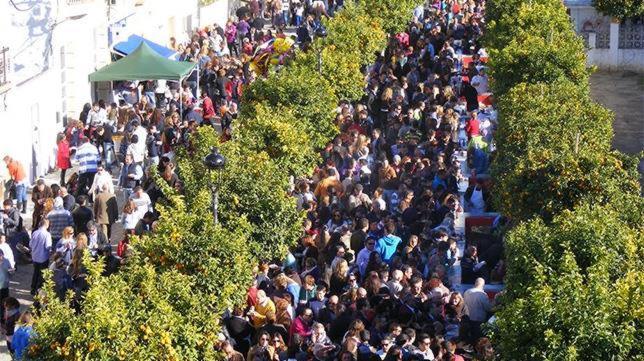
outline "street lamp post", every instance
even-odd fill
[[[210,153],[203,160],[206,167],[211,171],[217,172],[216,178],[217,176],[216,182],[212,182],[212,179],[210,182],[212,201],[213,218],[216,226],[218,223],[218,197],[220,177],[220,172],[225,168],[226,160],[223,155],[219,153],[218,148],[212,147]]]

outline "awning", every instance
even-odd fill
[[[192,72],[197,63],[176,61],[165,58],[153,50],[146,42],[142,42],[131,54],[89,75],[90,82],[125,80],[180,80]]]
[[[137,35],[130,35],[128,39],[124,41],[118,43],[113,47],[114,51],[122,55],[126,56],[132,53],[136,49],[138,48],[141,43],[145,43],[157,53],[165,58],[169,58],[173,57],[177,53],[172,49],[168,48],[162,45],[156,43]]]

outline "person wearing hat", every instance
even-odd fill
[[[46,217],[49,221],[50,226],[49,231],[52,237],[52,240],[55,244],[62,236],[63,229],[74,226],[73,218],[70,212],[64,208],[64,203],[62,197],[56,197],[54,200],[54,207],[52,211]]]

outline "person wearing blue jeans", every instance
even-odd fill
[[[23,208],[21,210],[22,213],[26,213],[27,203],[27,188],[26,184],[22,183],[19,183],[15,185],[17,204],[19,208]]]

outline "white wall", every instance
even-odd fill
[[[587,52],[587,61],[588,65],[593,65],[605,70],[626,70],[638,72],[644,72],[644,49],[619,49],[619,38],[618,34],[620,25],[616,23],[612,23],[610,18],[596,12],[594,8],[589,6],[571,7],[570,12],[576,30],[581,33],[585,30],[595,30],[596,34],[609,32],[610,40],[609,48],[597,48],[591,40],[590,47]]]
[[[587,60],[589,65],[594,65],[602,69],[613,70],[625,70],[644,73],[644,51],[640,49],[619,49],[614,53],[609,49],[591,49],[587,52],[588,58]]]
[[[130,11],[118,11],[119,16],[125,16],[126,18],[119,27],[112,26],[113,33],[118,33],[118,37],[113,38],[113,44],[126,39],[133,34],[139,35],[162,45],[168,46],[170,37],[174,37],[182,41],[187,39],[187,30],[198,26],[198,0],[145,0],[141,6],[135,6],[129,7]],[[116,17],[111,17],[110,22],[113,24],[120,19]],[[123,6],[129,6],[126,2]]]
[[[67,18],[71,13],[64,7],[58,8],[57,4],[65,5],[66,1],[41,0],[28,11],[19,11],[5,1],[0,2],[0,34],[0,45],[10,46],[11,71],[8,75],[13,87],[0,97],[0,144],[0,156],[10,155],[23,163],[32,180],[47,173],[55,164],[55,135],[62,130],[64,117],[77,118],[82,106],[90,97],[90,86],[87,75],[107,62],[106,44],[104,2],[97,0],[82,9],[83,17]]]
[[[214,24],[224,27],[230,15],[229,12],[229,0],[215,0],[213,3],[207,6],[200,7],[199,12],[199,27],[211,26]]]

